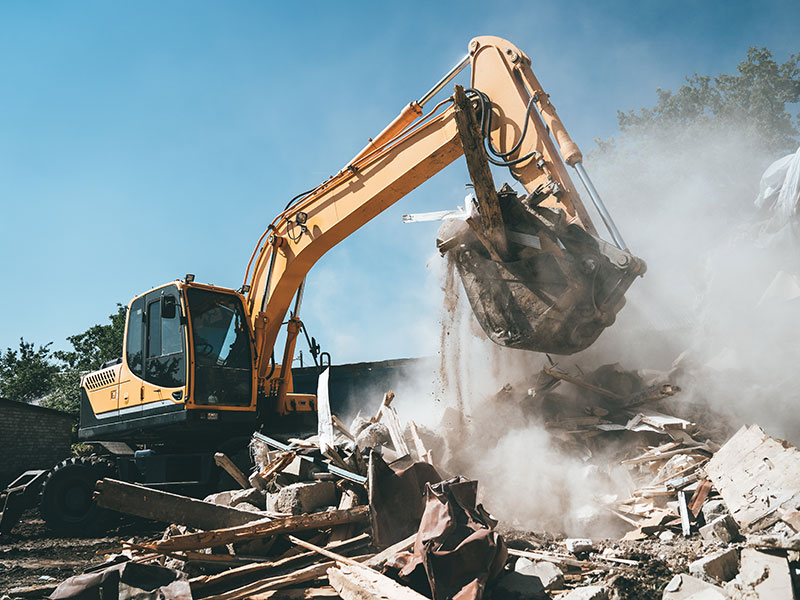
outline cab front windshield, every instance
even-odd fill
[[[252,367],[250,337],[242,305],[237,296],[196,288],[188,288],[187,294],[191,323],[195,365],[195,383],[194,400],[196,404],[247,405],[251,402],[252,381],[251,372]]]

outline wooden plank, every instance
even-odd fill
[[[339,510],[345,510],[350,509],[358,505],[359,501],[357,493],[353,489],[345,488],[342,493],[338,507]],[[352,537],[353,533],[354,524],[347,524],[332,528],[330,540],[332,542],[343,540]]]
[[[388,407],[395,398],[394,392],[390,390],[389,392],[385,393],[382,401],[375,416],[372,418],[372,422],[378,422],[381,420],[383,407]]]
[[[391,558],[400,552],[407,550],[413,546],[416,540],[417,534],[416,532],[407,538],[390,546],[379,553],[368,559],[363,563],[364,565],[378,570],[382,569],[383,565]]]
[[[454,95],[454,116],[478,205],[478,222],[471,217],[466,220],[494,260],[502,261],[510,257],[503,219],[495,186],[487,158],[483,140],[471,101],[466,97],[463,87],[456,85]]]
[[[289,540],[296,545],[309,549],[335,561],[338,565],[338,569],[328,569],[328,576],[331,584],[344,600],[359,598],[368,598],[400,600],[421,600],[425,597],[364,565],[356,560],[341,555],[289,535]],[[330,575],[334,570],[333,579]]]
[[[698,487],[695,491],[688,505],[689,510],[696,519],[698,516],[709,494],[712,487],[711,481],[707,479],[703,479]]]
[[[193,595],[212,586],[231,585],[243,578],[272,571],[276,571],[301,568],[307,562],[316,560],[319,555],[315,552],[310,551],[278,560],[258,562],[245,565],[220,573],[209,575],[201,575],[191,579],[190,583]],[[356,548],[367,544],[369,540],[369,534],[362,534],[351,539],[329,544],[325,547],[330,550],[343,550]]]
[[[410,588],[402,585],[387,577],[375,571],[358,566],[354,567],[346,564],[341,564],[337,567],[328,569],[327,573],[330,584],[343,600],[428,600],[424,596]]]
[[[681,523],[682,533],[684,537],[690,537],[691,533],[691,524],[689,516],[689,510],[687,505],[686,494],[684,491],[678,491],[678,504]]]
[[[146,544],[150,549],[181,550],[190,550],[213,547],[270,536],[306,530],[327,528],[348,523],[366,521],[369,517],[369,508],[365,506],[360,506],[347,510],[337,510],[286,517],[272,520],[263,520],[245,525],[176,536],[169,539],[153,542]]]
[[[302,589],[282,589],[253,594],[250,596],[250,600],[339,600],[340,596],[331,586],[322,586]]]
[[[383,420],[387,427],[395,450],[399,457],[408,456],[409,450],[403,432],[397,412],[392,406],[385,405],[380,408],[380,413],[383,417]]]
[[[265,491],[271,479],[281,472],[291,464],[295,458],[296,454],[292,451],[285,451],[280,454],[265,467],[261,472],[255,473],[251,476],[250,481],[254,486],[260,490]]]
[[[433,461],[431,453],[425,447],[419,433],[417,424],[413,421],[409,421],[408,424],[414,446],[419,460],[427,462],[432,465]]]
[[[558,370],[548,367],[546,364],[543,368],[543,371],[550,376],[596,393],[616,400],[623,400],[624,397],[616,393],[601,387],[586,382],[579,378]]]
[[[508,554],[512,556],[524,557],[536,561],[543,561],[555,564],[581,568],[606,570],[610,571],[616,568],[594,561],[580,560],[551,553],[519,550],[508,548]]]
[[[97,504],[101,507],[161,522],[182,524],[191,527],[203,529],[215,529],[242,525],[265,518],[263,514],[245,511],[150,488],[144,486],[106,478],[98,482],[95,497]]]
[[[223,469],[244,489],[251,488],[247,478],[244,474],[231,460],[228,456],[223,453],[219,452],[214,455],[215,462],[217,466]]]
[[[645,462],[650,462],[665,459],[680,454],[686,454],[698,450],[706,450],[706,446],[692,446],[694,447],[682,448],[656,454],[645,454],[635,458],[622,461],[621,464],[626,465],[637,464]]]
[[[342,422],[336,414],[332,414],[332,421],[334,426],[344,435],[352,441],[355,441],[355,437],[350,433],[346,426]]]
[[[252,598],[254,594],[261,593],[315,580],[326,575],[328,569],[334,566],[335,562],[329,561],[301,569],[290,574],[261,580],[241,587],[218,594],[210,596],[206,596],[204,600],[240,600],[246,598]]]

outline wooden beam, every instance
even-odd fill
[[[417,455],[419,460],[424,461],[432,465],[433,465],[433,460],[431,452],[425,448],[424,444],[419,434],[418,427],[414,421],[409,421],[408,426]]]
[[[148,547],[153,549],[178,550],[189,550],[213,547],[270,536],[312,529],[328,528],[343,524],[364,521],[369,518],[369,508],[365,506],[360,506],[347,510],[337,510],[286,517],[272,520],[263,520],[245,525],[176,536],[169,539],[148,543]]]
[[[424,596],[410,588],[402,585],[379,573],[362,567],[355,567],[341,563],[337,568],[328,568],[327,573],[330,584],[343,600],[428,600]]]
[[[106,478],[98,482],[95,500],[100,507],[157,521],[182,524],[191,527],[203,529],[212,529],[236,526],[263,519],[264,515],[199,500],[134,484]]]
[[[215,462],[217,466],[223,469],[244,489],[250,488],[250,486],[247,478],[244,474],[231,460],[228,456],[223,453],[219,452],[214,455]]]
[[[315,552],[310,551],[274,561],[257,562],[245,565],[220,573],[209,575],[201,575],[191,579],[190,583],[193,594],[212,587],[220,586],[224,584],[235,584],[238,580],[251,577],[256,574],[265,573],[269,571],[278,572],[283,570],[303,568],[304,563],[317,561],[319,555]],[[369,534],[363,534],[351,539],[329,544],[325,547],[330,550],[350,550],[367,544],[369,540]]]
[[[328,569],[328,576],[331,584],[344,600],[362,600],[366,599],[385,600],[421,600],[425,598],[410,588],[403,586],[386,576],[372,569],[358,561],[341,555],[289,535],[289,540],[296,545],[309,549],[335,561],[338,565],[338,569]]]
[[[368,559],[363,563],[364,565],[378,570],[382,569],[383,565],[391,558],[400,552],[407,550],[413,546],[416,540],[417,534],[416,532],[407,538],[390,546],[379,553]]]
[[[333,561],[329,561],[301,569],[287,575],[283,575],[261,580],[238,588],[210,596],[206,596],[204,600],[238,600],[246,598],[252,598],[254,594],[266,592],[314,580],[325,576],[328,569],[335,565]]]
[[[391,440],[398,457],[409,456],[409,450],[404,436],[402,427],[400,423],[399,417],[394,407],[387,405],[383,405],[380,410],[379,414],[383,416],[383,421],[388,428]]]
[[[463,87],[456,85],[454,96],[454,116],[478,205],[479,223],[469,217],[467,221],[479,239],[484,245],[494,260],[503,260],[509,257],[508,242],[496,190],[487,158],[483,140],[471,101],[466,97]]]

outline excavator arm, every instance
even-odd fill
[[[305,275],[327,251],[465,153],[476,192],[472,215],[440,231],[440,250],[454,259],[477,318],[491,339],[504,345],[570,354],[591,342],[612,321],[630,281],[644,272],[644,262],[631,256],[601,202],[598,207],[617,247],[601,241],[568,174],[567,166],[578,166],[582,180],[581,152],[569,137],[554,108],[532,72],[530,59],[515,46],[500,38],[485,36],[470,41],[469,54],[436,86],[418,101],[411,103],[342,170],[312,190],[294,199],[270,224],[256,245],[245,275],[247,305],[255,333],[258,379],[264,385],[280,328],[295,297],[297,304],[289,318],[289,339],[278,381],[283,395],[299,326],[298,312]],[[423,106],[467,64],[471,66],[471,88],[443,101],[423,116]],[[519,198],[507,188],[495,192],[488,163],[507,167],[528,193]],[[563,323],[580,312],[579,323]],[[555,319],[551,324],[537,331],[537,325]]]

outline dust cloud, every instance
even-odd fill
[[[800,303],[764,294],[777,277],[800,273],[800,259],[792,225],[757,209],[753,204],[763,170],[780,155],[766,147],[752,128],[708,126],[628,139],[592,152],[585,164],[633,253],[648,262],[648,274],[633,284],[615,324],[588,350],[570,357],[553,357],[562,368],[589,370],[618,361],[624,368],[670,371],[670,379],[685,391],[669,400],[669,412],[733,430],[745,423],[758,423],[770,433],[800,443],[800,411],[796,410],[800,380]],[[565,451],[563,443],[549,435],[531,402],[521,401],[546,359],[541,355],[498,347],[485,338],[470,311],[459,282],[443,259],[438,265],[444,290],[440,373],[432,404],[414,402],[412,418],[444,435],[447,445],[436,459],[447,474],[459,473],[478,479],[486,507],[509,525],[537,531],[558,531],[575,535],[612,535],[622,523],[601,506],[606,499],[626,497],[633,485],[626,471],[613,459]]]

